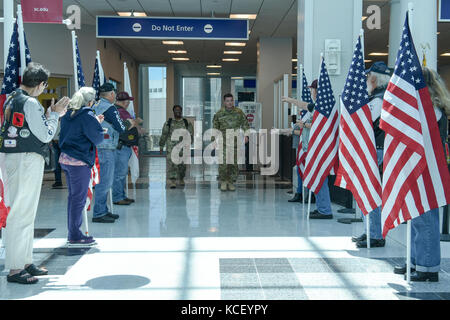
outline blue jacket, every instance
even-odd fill
[[[119,140],[119,135],[127,129],[125,125],[122,121],[119,113],[116,107],[107,100],[102,97],[97,104],[92,107],[96,115],[104,114],[104,120],[101,126],[103,127],[104,131],[104,141],[97,148],[104,149],[116,150]]]
[[[85,107],[77,111],[72,117],[72,111],[69,110],[61,120],[61,126],[59,144],[61,151],[74,158],[83,161],[92,167],[95,162],[95,154],[96,146],[100,144],[103,140],[103,129],[93,113],[91,108]]]

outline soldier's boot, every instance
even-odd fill
[[[175,179],[171,179],[168,181],[168,185],[170,189],[175,189],[176,187],[176,181]]]
[[[220,182],[220,190],[224,192],[227,191],[227,182]]]
[[[180,178],[179,181],[179,185],[183,187],[185,186],[185,183],[184,178]]]
[[[227,184],[229,192],[230,191],[236,191],[236,187],[235,186],[232,182],[228,182]]]

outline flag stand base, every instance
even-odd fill
[[[341,218],[336,220],[338,221],[336,222],[344,224],[361,223],[360,222],[362,223],[363,221],[362,219],[350,218]]]

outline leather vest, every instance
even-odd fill
[[[18,89],[11,94],[10,101],[9,117],[4,119],[4,123],[2,125],[0,139],[0,153],[29,153],[33,152],[42,155],[46,161],[49,156],[49,148],[47,144],[39,140],[31,131],[25,117],[24,108],[25,103],[30,98],[22,89]]]

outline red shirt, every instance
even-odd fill
[[[116,104],[117,109],[122,120],[125,121],[128,119],[132,119],[132,117],[128,111],[124,108],[120,106],[117,106]]]

